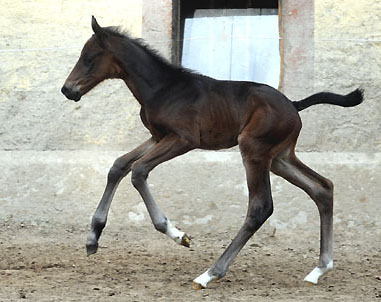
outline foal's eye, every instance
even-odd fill
[[[93,57],[87,56],[86,55],[83,59],[83,61],[86,67],[87,66],[88,66],[92,63]]]
[[[92,54],[88,54],[84,55],[83,60],[85,66],[90,66],[94,61],[94,60],[98,55],[98,53],[94,53]]]

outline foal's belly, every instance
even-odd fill
[[[223,127],[221,128],[216,127],[208,129],[201,129],[200,134],[200,149],[216,150],[229,148],[234,146],[238,144],[238,129],[233,128],[227,128]]]

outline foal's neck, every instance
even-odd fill
[[[135,97],[142,106],[147,105],[153,98],[156,92],[164,87],[168,78],[175,67],[166,62],[160,57],[137,42],[128,38],[124,38],[115,48],[114,52],[119,65],[123,71],[121,78],[123,79]]]

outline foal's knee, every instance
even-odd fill
[[[116,181],[122,177],[123,177],[124,173],[123,169],[120,167],[118,167],[114,165],[110,168],[108,175],[108,179],[111,181]]]
[[[135,164],[132,166],[132,170],[131,181],[134,187],[137,188],[141,186],[146,180],[148,176],[148,172],[144,165],[140,164]]]
[[[116,159],[113,165],[110,169],[108,175],[108,179],[111,180],[116,181],[125,176],[129,171],[130,167],[130,163],[126,162],[126,160],[122,158],[117,158],[119,159]]]

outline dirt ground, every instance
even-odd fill
[[[211,284],[207,289],[199,291],[191,290],[192,280],[210,266],[235,233],[233,229],[215,234],[205,232],[193,234],[193,246],[189,249],[177,245],[147,226],[143,228],[128,227],[122,232],[105,229],[98,254],[86,258],[84,246],[86,230],[22,225],[8,221],[1,225],[0,259],[0,301],[213,301],[381,301],[381,248],[379,242],[364,232],[357,242],[349,235],[337,234],[335,239],[341,243],[336,247],[335,269],[322,278],[319,285],[311,286],[302,281],[305,275],[314,267],[318,253],[316,233],[300,232],[277,234],[268,224],[250,241],[233,264],[229,273],[222,279]]]
[[[316,207],[306,194],[277,177],[272,177],[272,191],[274,199],[274,213],[242,250],[223,279],[210,283],[207,289],[199,291],[192,290],[192,280],[209,268],[220,255],[240,228],[246,214],[247,194],[240,156],[235,154],[218,154],[218,158],[201,153],[196,153],[168,163],[150,175],[149,181],[152,192],[172,222],[193,237],[191,249],[180,246],[154,230],[141,199],[127,180],[121,184],[112,205],[108,222],[100,240],[100,248],[97,254],[86,258],[85,245],[89,222],[104,188],[107,170],[116,155],[86,152],[60,153],[21,153],[9,154],[4,152],[0,158],[0,169],[6,177],[0,178],[0,289],[0,301],[243,301],[298,301],[302,302],[333,301],[381,301],[381,229],[379,197],[381,193],[380,158],[357,155],[303,155],[304,160],[335,183],[334,231],[335,267],[314,286],[307,285],[302,279],[317,265],[319,250],[319,220]]]

